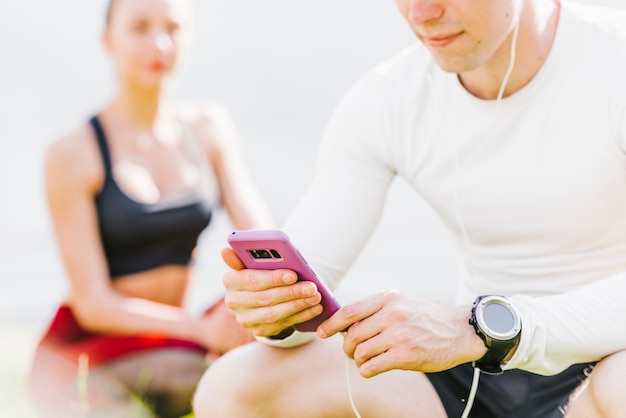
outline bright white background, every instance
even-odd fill
[[[193,53],[178,77],[175,92],[181,98],[219,100],[230,109],[238,126],[255,178],[278,220],[282,222],[310,179],[319,139],[334,104],[358,76],[380,61],[390,57],[415,41],[391,0],[197,0],[197,26]],[[0,325],[43,325],[65,292],[66,283],[53,241],[43,197],[42,158],[46,146],[105,104],[114,87],[113,71],[99,40],[104,10],[104,0],[3,0],[0,15]],[[343,301],[392,286],[446,301],[446,291],[454,282],[455,267],[450,245],[435,215],[400,181],[392,189],[383,219],[373,239],[338,292]],[[219,281],[223,267],[217,255],[230,228],[222,213],[203,238],[200,278],[191,296],[190,305],[196,308],[219,291]],[[626,0],[585,0],[590,3],[611,5],[626,8]]]

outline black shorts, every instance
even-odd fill
[[[505,371],[502,375],[489,375],[481,372],[478,388],[472,409],[469,416],[473,418],[562,418],[563,410],[572,392],[584,381],[591,371],[593,364],[582,364],[572,366],[561,373],[553,376],[543,376],[520,370]],[[458,418],[462,415],[470,391],[473,375],[473,369],[471,364],[464,364],[443,372],[426,374],[437,392],[450,418]]]

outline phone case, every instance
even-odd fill
[[[247,268],[264,270],[287,269],[297,272],[298,280],[307,280],[315,283],[322,297],[321,302],[324,311],[313,319],[293,326],[296,330],[304,332],[313,332],[325,320],[337,311],[341,307],[328,288],[318,276],[293,244],[285,233],[279,230],[242,230],[232,232],[227,239],[230,246],[237,254]]]

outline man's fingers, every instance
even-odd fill
[[[390,358],[392,355],[388,352],[384,352],[372,358],[367,361],[359,366],[357,366],[362,377],[366,378],[370,378],[382,373],[389,371],[396,368]]]
[[[382,337],[379,332],[371,337],[359,342],[355,345],[349,345],[355,363],[359,368],[364,364],[385,353],[391,348],[391,340]],[[348,342],[348,338],[345,339],[344,350]]]
[[[313,318],[322,313],[323,308],[318,299],[316,304],[314,298],[308,299],[300,299],[269,307],[262,307],[255,309],[242,311],[237,318],[240,324],[249,329],[253,330],[254,334],[260,336],[274,335],[278,332],[284,329]]]
[[[343,307],[327,320],[322,323],[317,329],[317,333],[320,338],[327,338],[339,332],[344,331],[353,324],[373,315],[381,309],[384,303],[384,299],[378,294],[363,300]]]
[[[290,270],[250,270],[245,268],[242,270],[231,270],[226,273],[223,278],[223,283],[227,290],[248,291],[259,291],[289,285],[296,283],[298,277],[296,273]]]
[[[328,319],[321,324],[319,326],[316,331],[318,336],[323,339],[330,337],[339,332],[345,331],[350,326],[359,320],[360,315],[359,314],[358,306],[354,304],[352,305],[348,305],[340,309]]]
[[[224,248],[221,252],[221,256],[225,263],[231,268],[235,270],[241,270],[246,267],[236,254],[231,248]]]
[[[234,292],[228,292],[225,296],[225,304],[232,310],[236,311],[244,309],[251,309],[274,306],[286,302],[314,297],[315,301],[313,304],[321,302],[321,297],[314,283],[310,282],[299,282],[292,285],[276,287],[259,291],[252,291],[242,290]]]

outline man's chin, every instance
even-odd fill
[[[442,71],[450,73],[459,74],[470,71],[474,70],[477,66],[471,64],[469,61],[455,57],[443,57],[436,54],[432,54],[434,59],[438,66]]]

